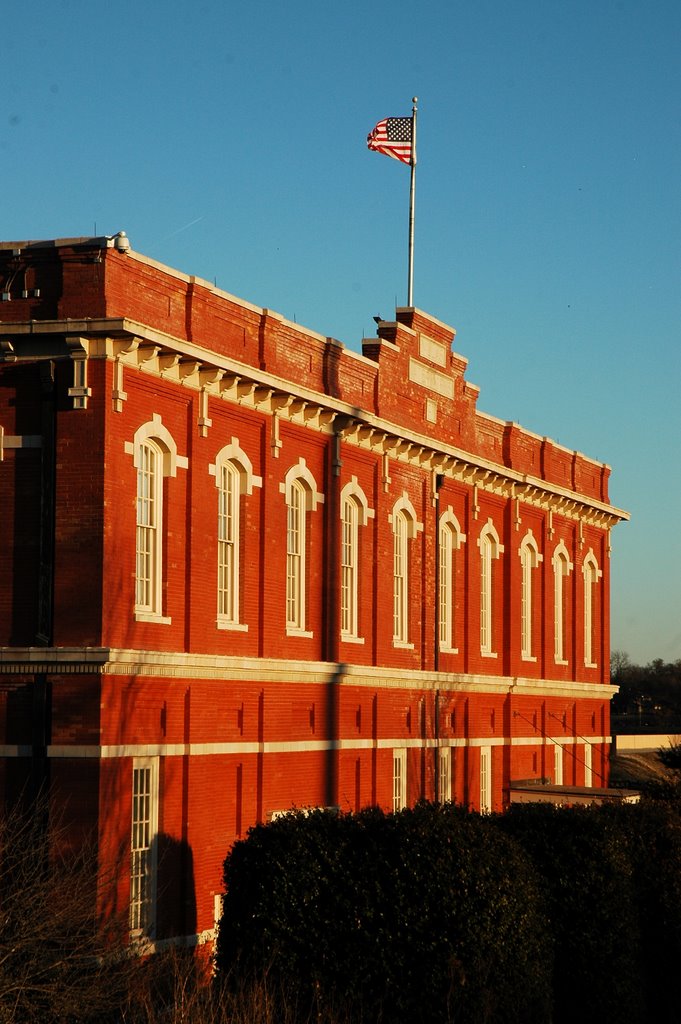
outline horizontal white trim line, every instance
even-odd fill
[[[355,664],[173,652],[108,648],[86,648],[0,647],[0,674],[19,674],[41,672],[67,673],[100,672],[105,675],[168,677],[180,679],[213,679],[221,681],[286,682],[367,687],[386,690],[393,689],[464,692],[513,693],[527,695],[591,697],[607,701],[619,688],[605,684],[504,676],[405,669],[388,666],[370,666]]]
[[[583,743],[596,744],[611,743],[611,737],[597,736],[529,736],[515,737],[493,736],[424,738],[419,737],[343,738],[336,740],[301,740],[260,742],[256,741],[234,741],[207,743],[167,744],[75,745],[53,745],[47,747],[47,756],[56,759],[109,759],[143,757],[160,757],[245,756],[287,753],[319,753],[337,751],[402,748],[423,749],[478,747],[485,746],[520,746],[571,745]],[[0,757],[26,757],[31,755],[31,746],[6,746],[0,748]]]
[[[510,746],[517,746],[554,745],[560,746],[575,745],[586,742],[590,744],[612,744],[612,736],[587,736],[559,735],[553,736],[540,737],[525,736],[511,737]]]

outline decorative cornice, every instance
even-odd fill
[[[51,338],[50,356],[69,358],[68,338],[77,337],[91,359],[114,359],[117,363],[266,414],[278,416],[325,434],[338,434],[343,441],[419,468],[435,469],[447,477],[506,498],[516,497],[528,504],[606,529],[629,517],[629,513],[604,502],[510,468],[406,428],[402,428],[370,412],[194,344],[127,318],[103,318],[79,320],[37,321],[0,325],[0,340],[25,339],[28,343],[22,352],[13,347],[12,361],[46,357],[46,341]],[[124,393],[118,380],[112,396],[115,405]]]

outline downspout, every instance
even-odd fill
[[[444,478],[444,474],[435,473],[434,485],[434,558],[435,562],[434,571],[435,590],[434,601],[435,606],[434,621],[434,652],[433,663],[435,673],[439,673],[439,640],[440,618],[440,599],[439,592],[440,578],[439,494]],[[439,689],[436,689],[434,699],[434,795],[435,803],[439,802],[440,790],[439,706]]]
[[[35,639],[36,646],[53,646],[54,569],[56,502],[55,480],[56,476],[56,424],[55,361],[49,360],[39,364],[41,395],[41,437],[39,548],[37,615]],[[51,719],[52,715],[51,682],[45,672],[33,676],[31,726],[31,797],[36,802],[47,793],[49,786],[49,762],[46,749],[51,742]]]
[[[54,565],[54,544],[56,509],[55,479],[56,471],[56,436],[55,365],[53,360],[40,362],[41,404],[41,436],[40,521],[37,616],[35,640],[37,646],[53,646]]]

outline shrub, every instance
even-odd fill
[[[522,849],[483,819],[452,807],[424,804],[392,816],[373,810],[350,816],[333,816],[323,812],[292,815],[255,830],[233,849],[225,864],[226,897],[216,962],[223,977],[235,970],[282,979],[296,986],[301,1006],[316,1005],[320,1011],[352,1012],[354,1020],[435,1022],[461,1018],[469,1024],[496,1021],[546,1021],[549,1015],[552,948],[544,925],[537,877]]]
[[[679,1020],[681,1001],[681,975],[678,966],[681,961],[681,805],[677,799],[672,801],[645,800],[638,804],[603,808],[602,812],[619,831],[628,845],[634,892],[633,906],[636,911],[641,942],[639,957],[648,1021]]]
[[[597,807],[563,809],[542,803],[516,806],[497,820],[497,827],[520,842],[545,881],[549,924],[556,944],[556,952],[553,985],[556,1024],[581,1018],[588,1006],[590,1019],[616,1020],[622,1024],[637,1024],[646,1020],[643,992],[641,935],[636,911],[635,884],[628,840],[614,817]]]

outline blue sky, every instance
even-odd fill
[[[481,387],[480,408],[613,465],[611,501],[632,513],[632,521],[613,530],[612,644],[638,662],[681,659],[681,358],[681,3],[667,0],[423,0],[419,6],[394,0],[292,0],[287,3],[159,0],[34,0],[29,12],[5,13],[0,41],[0,158],[2,169],[0,238],[8,240],[127,232],[134,249],[359,349],[361,336],[374,334],[373,314],[389,318],[406,300],[409,168],[365,148],[366,134],[382,117],[410,115],[412,95],[419,97],[414,304],[457,328],[456,349],[469,359],[468,378]]]

